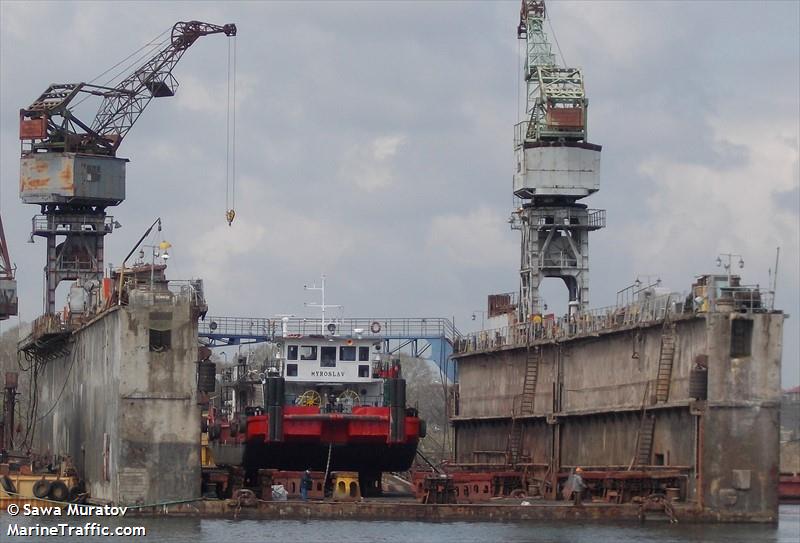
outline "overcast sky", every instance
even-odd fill
[[[18,268],[21,317],[29,321],[41,312],[44,240],[28,245],[30,219],[38,210],[18,201],[18,113],[52,82],[89,81],[180,19],[238,25],[237,218],[230,228],[225,221],[225,106],[227,37],[203,37],[186,54],[174,72],[181,84],[177,96],[152,102],[119,150],[128,159],[127,200],[111,212],[125,226],[107,239],[107,261],[118,264],[155,217],[164,219],[164,236],[172,243],[171,278],[204,277],[212,314],[269,317],[279,313],[307,314],[302,302],[317,301],[302,286],[328,274],[328,302],[345,304],[345,316],[452,316],[461,330],[473,329],[472,311],[485,309],[488,293],[517,290],[519,233],[510,230],[513,125],[519,120],[520,44],[516,38],[519,4],[514,2],[131,3],[0,3],[0,204],[11,254]],[[589,140],[603,146],[601,191],[584,202],[608,210],[608,228],[591,234],[591,306],[613,305],[616,292],[639,276],[658,276],[674,291],[688,291],[695,274],[714,271],[718,252],[742,253],[744,282],[767,285],[777,246],[782,247],[776,304],[792,315],[785,325],[783,386],[798,385],[800,198],[798,156],[800,136],[800,2],[571,2],[548,2],[550,17],[566,63],[583,68],[589,100]],[[563,283],[548,279],[543,293],[551,308],[567,303]]]

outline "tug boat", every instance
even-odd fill
[[[380,494],[382,472],[408,471],[415,457],[419,440],[425,436],[426,426],[415,408],[406,406],[406,384],[399,361],[382,352],[384,341],[379,335],[381,323],[371,323],[369,337],[364,337],[358,328],[340,336],[335,323],[308,319],[305,328],[319,333],[303,334],[290,332],[285,318],[281,331],[273,338],[277,354],[264,364],[263,371],[243,370],[233,379],[239,392],[237,411],[227,420],[209,420],[209,444],[216,463],[239,464],[244,468],[246,479],[255,480],[260,469],[291,471],[309,470],[328,473],[336,471],[358,472],[362,494],[370,495]]]
[[[425,425],[414,408],[406,408],[406,385],[399,362],[386,360],[380,353],[381,342],[356,337],[286,334],[279,343],[282,356],[268,369],[264,384],[266,404],[263,413],[247,417],[244,464],[247,469],[274,468],[286,470],[355,471],[360,474],[363,489],[374,480],[379,481],[381,472],[408,470],[414,459],[419,439],[425,435]]]

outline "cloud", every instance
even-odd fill
[[[346,152],[341,160],[339,171],[339,177],[344,181],[352,184],[359,189],[370,192],[388,187],[392,182],[394,177],[392,169],[395,157],[400,147],[404,144],[406,137],[402,135],[389,135],[377,137],[366,143],[353,144]]]
[[[468,268],[512,268],[517,264],[513,258],[517,253],[516,243],[508,228],[507,217],[490,208],[481,207],[463,214],[451,214],[435,217],[432,221],[426,243],[427,252],[442,253],[446,261]]]
[[[663,152],[641,162],[640,173],[653,181],[653,192],[646,202],[648,220],[631,231],[631,254],[639,269],[668,270],[673,279],[710,269],[718,253],[741,253],[747,266],[742,274],[746,282],[768,285],[767,268],[771,266],[777,245],[783,248],[784,258],[780,272],[789,277],[798,277],[797,249],[800,244],[800,232],[796,210],[779,202],[778,195],[797,194],[798,141],[791,137],[793,129],[791,120],[772,119],[763,121],[725,118],[709,121],[713,138],[718,145],[740,150],[736,169],[712,162],[705,164],[676,160]],[[797,294],[795,285],[789,293],[789,299]]]

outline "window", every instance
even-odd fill
[[[325,346],[321,348],[321,367],[336,367],[336,347]]]
[[[362,361],[366,361],[368,362],[370,358],[370,350],[368,346],[362,346],[358,348],[358,360],[364,362]]]
[[[339,361],[356,361],[356,347],[352,346],[340,346]]]
[[[731,321],[731,339],[730,356],[734,358],[751,356],[752,331],[753,329],[753,321],[745,319],[735,319]]]
[[[286,376],[289,377],[296,377],[298,374],[298,365],[296,364],[287,364],[286,367]]]
[[[304,346],[306,345],[300,347],[300,360],[317,360],[317,346]]]
[[[149,331],[149,351],[154,352],[163,352],[169,350],[171,346],[171,330],[156,330],[151,328]]]
[[[287,348],[287,359],[290,360],[297,360],[298,358],[298,346],[296,345],[289,345]]]
[[[369,378],[370,374],[370,366],[368,365],[359,365],[358,368],[358,377],[363,378]]]

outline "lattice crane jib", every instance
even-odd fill
[[[586,141],[586,111],[588,103],[584,90],[583,79],[580,69],[576,68],[558,66],[544,27],[546,16],[545,4],[543,0],[523,0],[517,37],[526,41],[526,53],[524,73],[527,91],[526,111],[528,120],[524,136],[525,141]]]
[[[588,308],[588,232],[605,226],[605,211],[591,210],[577,201],[599,190],[600,146],[587,142],[587,101],[581,69],[559,65],[544,27],[548,18],[544,0],[522,0],[517,37],[525,42],[525,61],[523,72],[526,89],[526,116],[515,128],[514,142],[516,166],[513,182],[513,194],[522,201],[510,220],[513,229],[521,230],[520,292],[518,316],[521,321],[527,321],[542,310],[539,287],[544,277],[561,278],[569,290],[570,313]]]
[[[51,84],[29,107],[20,110],[20,138],[23,143],[22,155],[33,152],[73,152],[99,155],[114,156],[121,143],[152,98],[173,96],[178,86],[172,71],[188,48],[202,36],[215,34],[236,35],[235,24],[217,25],[197,21],[177,22],[172,29],[171,38],[167,44],[114,87],[84,83]],[[99,96],[102,100],[95,117],[89,122],[80,119],[74,109],[77,97],[86,95]]]

